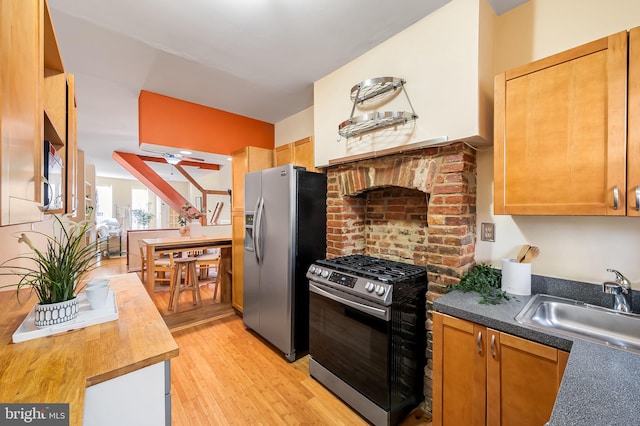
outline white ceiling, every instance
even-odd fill
[[[439,8],[449,0],[240,0],[48,0],[65,68],[75,75],[78,107],[78,144],[85,153],[87,163],[95,164],[97,176],[134,178],[110,157],[114,150],[143,153],[138,146],[137,98],[141,89],[274,123],[313,105],[313,83]],[[500,14],[528,0],[489,0],[496,13]],[[194,156],[205,157],[210,161],[228,165],[223,156],[194,152]],[[167,179],[176,177],[176,172],[170,177],[171,168],[162,164],[154,168]]]

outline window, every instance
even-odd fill
[[[112,186],[98,185],[96,188],[96,219],[97,223],[101,223],[105,221],[113,218]]]
[[[133,229],[147,229],[153,216],[150,210],[149,194],[147,188],[133,188],[131,189],[132,223]]]

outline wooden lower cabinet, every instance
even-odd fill
[[[434,312],[433,319],[433,425],[533,425],[540,426],[549,420],[568,357],[568,353],[557,349],[487,328],[471,322]]]

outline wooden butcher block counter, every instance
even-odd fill
[[[85,405],[90,406],[91,389],[99,389],[100,398],[104,398],[105,402],[99,402],[96,417],[103,417],[102,408],[109,405],[109,392],[114,393],[117,416],[126,416],[126,402],[118,401],[120,391],[134,391],[139,384],[144,391],[136,390],[134,395],[143,399],[154,393],[154,403],[170,404],[170,383],[168,371],[169,360],[178,355],[178,347],[136,273],[109,277],[110,285],[115,295],[118,308],[118,319],[59,334],[13,344],[12,336],[38,299],[27,290],[21,290],[22,306],[18,302],[14,291],[0,292],[0,399],[0,403],[69,403],[69,425],[94,424],[115,424],[116,418],[93,421],[88,413],[84,413]],[[154,380],[149,380],[144,372],[153,370]],[[149,392],[143,387],[154,386]]]

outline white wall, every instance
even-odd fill
[[[493,150],[478,154],[478,228],[482,222],[496,222],[496,243],[478,242],[476,248],[476,258],[478,262],[490,262],[499,267],[501,258],[515,255],[520,244],[527,243],[538,245],[543,253],[532,265],[532,272],[536,274],[596,283],[614,277],[605,270],[611,267],[620,270],[632,281],[634,288],[640,288],[640,263],[637,258],[640,241],[640,220],[635,218],[593,217],[501,216],[493,216],[492,190],[493,186]],[[496,19],[495,67],[498,72],[533,61],[608,35],[640,25],[640,2],[633,0],[586,1],[582,0],[532,0]]]
[[[480,49],[486,55],[491,55],[491,21],[495,15],[485,0],[453,0],[399,34],[386,41],[349,63],[314,83],[314,129],[316,166],[328,165],[329,160],[442,137],[455,140],[479,135],[491,140],[492,134],[480,134],[491,129],[491,113],[479,111],[483,107],[492,108],[493,59],[479,58]],[[338,140],[338,125],[349,118],[353,104],[350,98],[351,87],[368,79],[385,76],[400,77],[406,80],[406,91],[419,118],[400,127],[382,130],[358,137]],[[354,116],[373,111],[412,111],[404,94],[400,93],[393,97],[365,103],[363,107],[357,107]],[[480,25],[480,14],[484,25]]]
[[[275,131],[275,147],[285,145],[313,135],[314,129],[314,107],[312,106],[279,122],[274,125]]]

